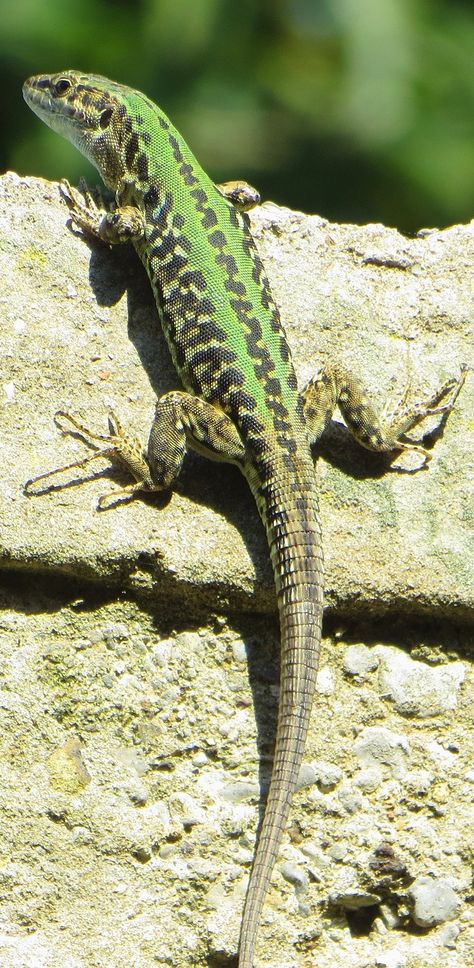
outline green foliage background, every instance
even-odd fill
[[[27,75],[72,67],[109,76],[144,90],[165,109],[216,181],[241,176],[257,185],[265,198],[341,221],[382,221],[410,232],[427,225],[443,225],[473,217],[474,121],[474,5],[468,0],[136,0],[35,0],[0,0],[0,66],[2,129],[0,168],[52,178],[93,176],[75,150],[40,124],[22,103],[21,83]]]

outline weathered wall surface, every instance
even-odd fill
[[[2,464],[0,475],[1,608],[0,785],[2,828],[0,965],[62,967],[226,965],[235,948],[261,790],[270,769],[278,680],[278,633],[265,540],[243,480],[235,470],[191,458],[176,493],[96,513],[97,499],[123,477],[90,467],[91,482],[27,499],[21,490],[25,479],[85,455],[80,441],[59,435],[51,418],[66,407],[102,433],[110,406],[146,438],[155,395],[177,385],[158,326],[147,280],[132,251],[90,246],[66,229],[67,213],[56,185],[11,174],[0,179],[0,279]],[[382,460],[360,451],[339,423],[323,442],[317,462],[327,563],[328,624],[317,706],[291,820],[265,910],[257,965],[285,968],[379,965],[388,968],[459,968],[474,961],[474,932],[469,902],[473,833],[472,675],[468,666],[472,639],[474,552],[472,475],[474,378],[469,374],[455,410],[438,434],[428,470],[397,474]],[[265,204],[252,215],[252,226],[291,340],[302,381],[327,359],[337,358],[357,371],[380,403],[400,397],[408,381],[416,399],[472,362],[474,226],[459,226],[409,239],[381,226],[340,226]],[[70,483],[82,475],[77,470],[60,479]]]

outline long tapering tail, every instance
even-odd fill
[[[287,820],[304,752],[317,676],[321,638],[323,579],[322,545],[313,466],[306,464],[306,473],[300,481],[296,498],[294,488],[272,483],[258,490],[256,497],[267,531],[277,590],[281,630],[281,660],[280,693],[276,742],[272,774],[263,822],[261,827],[244,908],[239,945],[239,968],[253,968],[253,962],[258,926],[271,875]]]

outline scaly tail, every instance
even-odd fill
[[[316,682],[321,640],[323,563],[321,536],[312,464],[307,468],[306,487],[300,486],[298,500],[290,487],[272,483],[258,489],[253,488],[267,530],[278,598],[281,630],[281,667],[278,723],[273,768],[266,807],[251,874],[244,908],[239,947],[239,968],[253,968],[254,952],[260,918],[271,875],[287,820],[304,752]]]

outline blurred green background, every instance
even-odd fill
[[[21,83],[27,75],[72,67],[103,74],[144,90],[169,114],[215,180],[243,177],[257,185],[264,198],[341,221],[381,221],[410,233],[423,226],[440,226],[470,219],[474,213],[474,5],[471,0],[171,0],[44,0],[0,0],[1,168],[50,178],[92,176],[85,162],[73,148],[39,123],[22,102]]]

